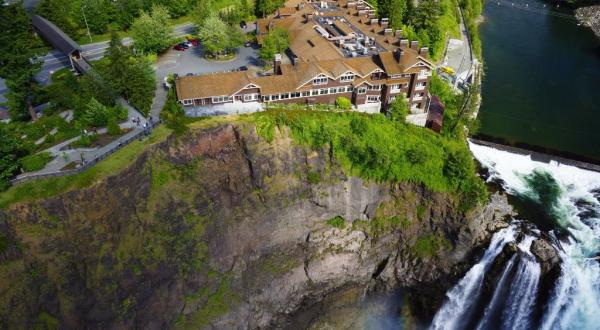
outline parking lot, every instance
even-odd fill
[[[261,67],[261,61],[258,55],[258,46],[254,45],[247,47],[243,46],[239,48],[236,57],[228,61],[214,61],[204,58],[203,47],[200,45],[191,47],[184,51],[178,51],[171,48],[166,54],[162,55],[157,64],[157,76],[162,81],[163,77],[171,73],[175,73],[182,76],[189,74],[204,74],[214,72],[221,72],[235,70],[242,66],[246,66],[250,69],[257,69]]]

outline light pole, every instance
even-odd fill
[[[89,28],[87,21],[87,20],[84,10],[84,6],[82,5],[81,9],[83,14],[85,25],[86,23],[86,28],[88,33],[89,39],[90,37],[90,42],[93,42]]]

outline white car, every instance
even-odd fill
[[[164,77],[164,86],[166,89],[170,89],[172,86],[170,82],[169,84],[169,77]]]

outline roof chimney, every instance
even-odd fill
[[[417,40],[413,40],[412,42],[411,40],[410,47],[412,49],[417,50],[419,46],[419,42]]]
[[[385,36],[389,36],[393,34],[393,29],[389,28],[385,28],[384,31],[383,30]]]
[[[376,18],[372,18],[370,21],[370,25],[376,25],[378,23],[378,19]]]
[[[396,30],[395,33],[395,37],[400,39],[401,37],[402,39],[402,30]]]
[[[281,64],[282,58],[281,54],[275,54],[274,58],[273,69],[274,75],[280,75],[281,73]]]
[[[386,29],[388,27],[389,23],[389,19],[387,18],[382,18],[380,24],[382,28]]]
[[[420,56],[427,57],[428,55],[428,47],[421,47],[418,52]]]
[[[400,46],[403,47],[408,47],[409,43],[409,40],[405,38],[401,38],[400,41]]]
[[[396,50],[396,56],[395,56],[397,61],[400,62],[401,58],[404,53],[404,50],[400,48]]]

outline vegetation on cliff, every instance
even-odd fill
[[[474,162],[464,141],[445,135],[439,135],[429,130],[390,120],[382,115],[366,115],[358,113],[339,113],[312,111],[274,110],[254,114],[258,133],[269,142],[273,139],[276,127],[281,130],[289,126],[291,137],[299,143],[316,149],[327,147],[335,158],[349,174],[376,181],[407,182],[422,184],[432,191],[458,193],[464,207],[468,209],[485,200],[487,196],[485,187],[481,179],[477,177]]]

